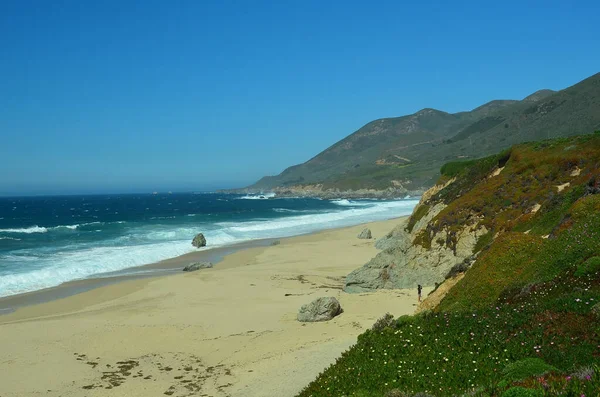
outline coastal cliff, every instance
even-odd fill
[[[499,236],[514,230],[530,233],[526,226],[531,218],[539,211],[541,215],[554,210],[556,203],[568,197],[570,201],[581,197],[586,189],[580,187],[591,181],[596,153],[588,153],[588,159],[583,158],[584,142],[596,143],[599,137],[595,134],[569,139],[519,145],[497,155],[474,161],[450,163],[441,168],[441,178],[434,187],[425,192],[406,225],[399,225],[375,245],[383,251],[370,261],[347,276],[344,291],[349,292],[363,292],[383,288],[412,288],[418,285],[436,285],[442,283],[453,268],[468,269],[477,258],[480,252]],[[547,228],[543,237],[551,236],[552,230]]]
[[[423,194],[419,203],[415,208],[407,224],[400,224],[384,237],[376,241],[376,247],[383,251],[362,267],[347,275],[344,291],[351,293],[364,292],[380,289],[412,288],[418,285],[432,285],[441,283],[452,267],[462,263],[469,264],[475,259],[474,249],[479,239],[488,233],[487,228],[478,222],[476,216],[468,223],[455,228],[450,228],[446,226],[436,227],[434,219],[448,206],[437,194],[456,181],[456,177],[446,180],[442,178],[440,182]],[[425,235],[428,241],[422,240]]]
[[[384,251],[347,276],[345,286],[347,293],[412,286],[432,282],[438,284],[418,307],[416,315],[394,318],[390,314],[380,318],[371,329],[359,336],[358,341],[301,393],[300,397],[346,396],[351,397],[434,396],[455,396],[472,395],[498,397],[517,396],[596,395],[600,389],[600,368],[598,362],[600,339],[600,159],[600,130],[593,134],[521,144],[499,154],[474,161],[449,163],[442,167],[440,179],[434,188],[425,193],[408,222],[397,226],[375,245]]]

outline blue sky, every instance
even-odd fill
[[[198,190],[248,185],[262,176],[276,174],[288,166],[303,162],[373,119],[404,115],[429,107],[452,112],[472,109],[492,99],[520,99],[541,88],[562,89],[600,71],[600,34],[597,23],[600,7],[596,1],[509,1],[484,3],[480,1],[431,2],[275,1],[5,1],[0,2],[0,194],[123,192],[163,190]]]

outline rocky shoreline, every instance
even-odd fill
[[[340,190],[336,188],[325,188],[321,185],[311,185],[301,186],[297,186],[275,187],[271,189],[265,189],[247,188],[220,190],[216,193],[233,194],[260,194],[275,193],[277,197],[288,198],[295,197],[329,199],[400,199],[410,195],[410,197],[421,196],[426,189],[408,190],[401,188],[390,188],[383,190],[368,189],[348,190]]]

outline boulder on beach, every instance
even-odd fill
[[[339,301],[333,297],[321,297],[308,304],[306,304],[301,307],[297,316],[297,320],[301,322],[312,322],[327,321],[342,313],[342,310]]]
[[[199,233],[199,234],[195,236],[192,242],[192,244],[193,246],[198,248],[206,246],[206,240],[203,234],[201,233]]]
[[[357,237],[360,239],[371,239],[372,237],[372,236],[371,232],[369,228],[366,228],[361,231],[361,232]]]
[[[207,268],[212,268],[213,266],[214,265],[210,262],[196,262],[198,263],[193,263],[186,266],[186,267],[182,270],[187,272],[194,271]]]

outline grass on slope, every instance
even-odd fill
[[[442,168],[441,182],[456,176],[456,181],[431,198],[431,202],[445,202],[448,206],[430,222],[429,226],[415,242],[428,248],[434,235],[442,230],[455,233],[466,225],[481,224],[495,234],[504,231],[528,231],[534,235],[542,236],[551,233],[563,219],[571,205],[586,193],[588,185],[597,183],[600,178],[600,134],[591,134],[574,137],[519,145],[498,155],[485,158],[474,162],[458,163],[450,163]],[[498,176],[490,177],[491,171],[500,168],[504,168]],[[564,191],[557,190],[562,184]],[[536,206],[540,206],[539,210],[535,213]]]
[[[600,195],[592,195],[579,200],[570,211],[568,221],[570,227],[563,226],[551,240],[529,234],[510,232],[503,234],[492,244],[491,248],[482,255],[455,288],[451,289],[442,302],[437,310],[466,310],[488,306],[502,297],[510,296],[516,291],[534,288],[539,283],[547,282],[567,271],[575,271],[590,258],[600,256]]]
[[[393,389],[408,393],[424,392],[436,396],[450,396],[473,392],[477,395],[499,396],[513,386],[523,386],[540,390],[541,395],[595,396],[600,387],[599,367],[592,371],[588,369],[600,363],[600,269],[576,276],[582,258],[600,253],[600,195],[593,195],[580,200],[572,211],[574,226],[561,232],[553,249],[551,241],[546,248],[537,243],[537,237],[520,234],[526,238],[520,241],[511,233],[488,252],[490,260],[478,261],[459,284],[451,290],[436,312],[414,317],[406,316],[399,318],[393,326],[377,331],[369,331],[359,337],[358,343],[302,392],[299,396],[381,396]],[[557,369],[543,375],[537,373],[525,374],[522,379],[515,379],[510,369],[523,360],[536,358]],[[572,373],[587,373],[591,379],[577,379]]]
[[[447,191],[442,190],[434,200],[447,200],[448,207],[435,218],[437,226],[452,227],[468,221],[465,214],[480,220],[500,234],[493,242],[490,235],[480,244],[483,251],[473,266],[456,286],[452,288],[435,311],[414,317],[403,316],[390,326],[367,332],[359,337],[357,344],[344,354],[301,393],[300,397],[335,396],[391,397],[425,393],[435,396],[473,395],[478,396],[599,396],[600,385],[600,187],[596,178],[600,173],[600,134],[528,144],[512,148],[503,173],[493,178],[481,177],[496,166],[500,157],[488,158],[465,168],[450,166],[459,183]],[[570,187],[559,193],[555,185],[571,182]],[[542,204],[536,213],[527,210],[535,204]]]
[[[596,315],[592,313],[592,308],[600,299],[600,286],[596,275],[588,278],[578,278],[567,275],[541,285],[519,300],[506,300],[478,310],[432,313],[414,317],[402,317],[391,327],[376,331],[368,331],[359,337],[357,344],[344,354],[301,393],[300,397],[383,396],[395,389],[408,395],[421,392],[436,396],[451,396],[471,393],[482,396],[499,396],[513,386],[523,386],[540,390],[548,395],[557,395],[559,391],[571,396],[595,396],[600,387],[600,374],[597,367],[588,379],[578,380],[574,376],[568,381],[568,376],[599,364],[600,332]],[[524,373],[521,380],[510,376],[510,367],[530,358],[536,358],[558,369],[544,375],[537,373]]]

